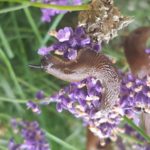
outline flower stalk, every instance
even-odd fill
[[[49,8],[58,10],[73,11],[90,10],[88,9],[90,9],[90,5],[86,4],[73,6],[68,6],[70,5],[64,6],[50,4],[46,4],[39,2],[33,2],[25,0],[10,0],[12,1],[8,0],[1,0],[0,2],[4,2],[15,3],[20,3],[26,5],[33,6],[31,7],[44,8]]]

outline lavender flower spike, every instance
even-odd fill
[[[60,55],[69,60],[75,60],[77,56],[77,52],[81,49],[87,47],[85,48],[89,48],[94,51],[98,52],[102,49],[101,48],[99,44],[92,41],[89,36],[85,33],[85,29],[82,27],[78,27],[73,30],[71,27],[65,27],[64,29],[60,29],[54,36],[56,37],[58,41],[50,46],[48,47],[44,47],[39,49],[38,52],[39,55],[44,56],[53,52],[58,55]]]
[[[19,131],[18,135],[20,134],[24,140],[23,139],[23,143],[17,144],[15,143],[14,139],[11,139],[9,142],[8,149],[11,150],[50,150],[50,148],[48,142],[46,141],[44,132],[40,129],[38,122],[34,121],[32,122],[23,121],[17,122],[18,124],[18,131],[21,127],[20,133]]]
[[[68,11],[57,10],[53,9],[43,8],[42,10],[41,8],[42,15],[41,20],[44,22],[51,22],[52,18],[56,15],[60,14],[64,14]],[[79,5],[81,4],[81,0],[70,0],[72,1],[68,0],[42,0],[42,2],[48,4],[63,5]],[[34,2],[36,1],[38,0],[34,0]]]

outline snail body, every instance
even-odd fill
[[[64,60],[57,57],[53,55],[47,55],[43,57],[41,63],[41,67],[48,73],[62,80],[68,81],[69,82],[73,82],[80,81],[88,77],[94,77],[101,82],[101,83],[104,88],[104,93],[103,91],[101,106],[95,117],[100,117],[98,116],[109,111],[115,104],[118,99],[120,91],[120,80],[117,71],[110,60],[104,55],[100,53],[97,53],[88,49],[80,49],[78,53],[76,60],[71,60],[73,61],[68,60]]]

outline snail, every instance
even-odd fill
[[[36,66],[32,65],[31,67],[41,68],[48,73],[60,79],[65,81],[72,82],[80,81],[86,78],[91,76],[94,77],[101,82],[101,83],[104,88],[104,92],[103,92],[101,105],[95,117],[97,118],[101,115],[106,113],[111,110],[117,101],[119,97],[120,89],[120,79],[116,69],[113,65],[111,61],[104,55],[100,53],[90,50],[90,48],[83,48],[78,51],[77,58],[74,60],[66,60],[58,57],[54,55],[45,55],[41,60],[41,66]]]

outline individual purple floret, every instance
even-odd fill
[[[39,105],[31,101],[29,101],[25,104],[27,105],[27,109],[31,109],[34,113],[40,114],[41,112],[41,110],[39,106],[37,106]]]
[[[40,129],[38,122],[34,121],[33,122],[21,121],[17,122],[19,121],[15,122],[18,124],[18,136],[20,133],[23,139],[23,142],[18,144],[15,143],[14,139],[12,139],[9,141],[8,148],[10,150],[50,150],[50,147],[47,141],[46,140],[44,132]]]
[[[60,29],[57,34],[57,38],[59,41],[60,42],[68,41],[70,38],[73,32],[72,28],[70,27],[65,27],[64,29]]]
[[[39,100],[44,99],[45,95],[44,96],[44,91],[41,90],[39,91],[35,94],[35,97]]]
[[[148,54],[150,54],[150,48],[146,48],[148,49],[145,49],[145,53]]]
[[[38,104],[38,101],[37,102],[29,101],[25,104],[27,105],[27,109],[31,109],[34,113],[41,114],[41,110]],[[35,98],[38,100],[41,100],[44,99],[45,95],[44,96],[44,91],[41,90],[39,91],[35,94]]]
[[[50,46],[49,47],[45,47],[41,48],[38,50],[38,54],[43,56],[44,55],[51,53],[52,51],[56,54],[59,55],[63,55],[63,57],[68,59],[70,60],[74,60],[77,56],[77,54],[78,50],[79,50],[86,47],[86,48],[90,47],[93,50],[97,52],[99,52],[101,48],[99,44],[92,42],[92,41],[89,36],[85,33],[85,31],[83,27],[78,27],[74,30],[70,27],[66,27],[63,29],[61,29],[57,32],[56,37],[58,41]]]
[[[58,14],[63,14],[67,12],[68,11],[60,10],[46,8],[42,8],[44,9],[41,9],[42,15],[41,20],[44,22],[49,22],[53,19],[51,18]],[[81,0],[42,0],[42,2],[47,4],[62,5],[79,5],[81,4]],[[34,0],[35,3],[37,0]]]

